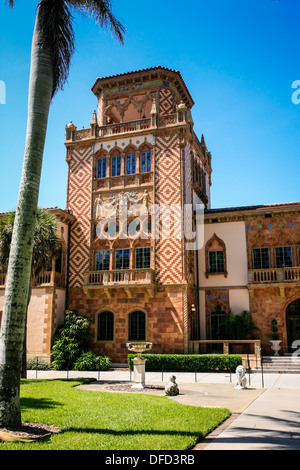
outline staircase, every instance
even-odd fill
[[[300,373],[300,356],[291,356],[285,355],[283,356],[266,356],[262,357],[262,365],[264,373]],[[252,370],[255,372],[261,372],[262,370],[261,365]]]

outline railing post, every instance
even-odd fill
[[[229,342],[225,341],[223,343],[223,353],[224,355],[228,355],[229,353]]]

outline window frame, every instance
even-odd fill
[[[146,329],[146,325],[147,321],[146,314],[143,310],[134,310],[128,313],[128,341],[146,341],[147,334]],[[135,314],[139,314],[136,319],[136,326],[132,325],[133,319],[133,315]],[[133,326],[135,330],[136,330],[133,335],[132,332]],[[142,332],[144,334],[139,334]]]
[[[135,251],[135,265],[136,269],[150,269],[151,267],[151,248],[149,247],[137,247]],[[141,250],[142,252],[142,266],[138,266],[138,254]],[[147,259],[149,266],[145,266],[145,260]],[[148,256],[145,256],[145,251],[146,249],[149,254]]]
[[[120,249],[116,249],[115,254],[115,269],[118,270],[126,270],[130,269],[130,249],[128,248],[121,249],[120,247]],[[118,267],[117,262],[117,258],[118,252],[122,252],[122,267]],[[128,252],[128,258],[127,256],[128,262],[128,267],[124,267],[124,252]]]
[[[152,171],[152,155],[151,151],[144,151],[146,152],[141,152],[140,157],[140,172],[143,173],[147,173]],[[143,164],[144,166],[144,171],[143,168]],[[144,158],[144,163],[143,161]]]
[[[110,269],[110,250],[97,250],[95,254],[95,271],[109,271]],[[97,259],[99,253],[100,253],[104,254],[105,252],[108,257],[108,267],[103,269],[103,265],[101,270],[97,266],[101,263]],[[102,265],[104,261],[104,255],[102,261]]]
[[[110,310],[105,310],[103,311],[98,313],[97,316],[97,328],[96,332],[97,336],[97,341],[102,342],[114,342],[115,334],[114,327],[115,329],[115,314]],[[101,331],[103,331],[101,327],[101,321],[103,318],[105,322],[103,338],[102,336],[101,338]],[[104,315],[106,315],[105,319]],[[111,323],[110,325],[108,324]]]
[[[122,159],[121,155],[116,155],[112,157],[111,158],[111,176],[114,177],[121,176],[122,166]],[[113,170],[114,168],[114,172]],[[116,174],[113,174],[114,173]]]
[[[270,269],[270,252],[269,247],[254,247],[256,248],[252,248],[252,266],[254,270],[261,269]],[[269,266],[263,266],[263,257],[262,250],[266,250],[267,251],[268,265]],[[259,249],[260,253],[259,258],[260,263],[260,267],[256,267],[256,264],[257,260],[255,260],[254,251],[258,251]]]
[[[292,246],[277,246],[279,247],[275,247],[275,262],[276,268],[288,268],[293,267],[293,255]],[[285,249],[289,249],[290,251],[290,260],[291,264],[289,265],[288,266],[285,262],[286,260],[285,253]],[[282,250],[282,254],[283,254],[282,258],[283,260],[283,264],[279,265],[278,264],[277,250],[281,250],[280,249]]]
[[[125,174],[128,175],[135,175],[136,173],[136,161],[137,163],[136,154],[134,153],[130,154],[127,154],[126,156],[125,169]],[[128,168],[128,162],[129,164],[129,171]]]
[[[102,157],[97,159],[97,179],[99,179],[106,178],[107,174],[107,159],[106,157]],[[104,163],[104,161],[105,162],[105,166]],[[104,168],[103,167],[104,164]]]
[[[209,250],[208,253],[209,273],[211,274],[215,274],[219,273],[223,274],[225,271],[225,261],[224,250],[220,250]],[[212,271],[211,256],[213,254],[215,254],[215,263],[216,269]],[[222,254],[222,263],[221,267],[217,266],[219,261],[217,256],[218,254]]]

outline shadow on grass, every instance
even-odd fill
[[[31,409],[52,409],[58,406],[62,406],[62,403],[55,401],[51,399],[43,398],[38,399],[34,398],[21,398],[20,401],[22,412]]]
[[[111,435],[115,436],[138,435],[152,435],[173,436],[171,435],[178,436],[191,436],[197,439],[203,437],[201,432],[182,431],[176,430],[145,430],[141,429],[137,430],[116,430],[112,429],[92,428],[69,427],[61,431],[61,434],[72,432],[94,434]]]

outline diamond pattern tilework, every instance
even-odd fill
[[[91,182],[92,160],[92,152],[90,148],[83,148],[73,150],[69,173],[69,185],[68,194],[69,206],[76,218],[71,231],[70,256],[70,287],[80,287],[83,283],[83,273],[88,270],[89,264],[90,225],[91,209]]]
[[[170,114],[174,112],[174,105],[173,96],[171,90],[167,88],[162,88],[160,91],[160,115],[165,115]]]
[[[175,134],[168,134],[163,136],[159,136],[156,141],[156,174],[155,178],[156,188],[156,203],[161,207],[164,205],[170,206],[175,205],[181,206],[180,163],[180,159],[179,136]],[[160,230],[160,236],[156,243],[156,282],[164,284],[169,284],[180,283],[182,280],[182,240],[174,237],[174,222],[172,225],[172,211],[171,214],[171,230],[169,239],[162,239]]]

